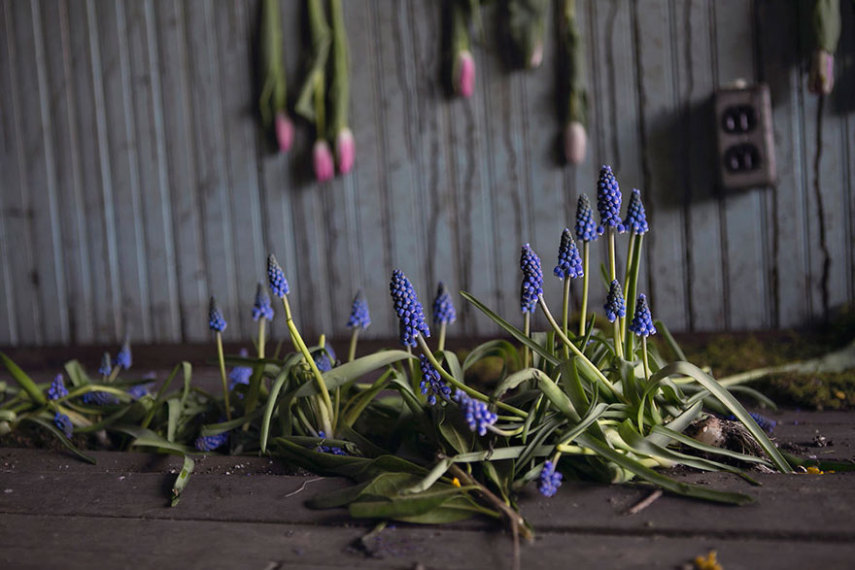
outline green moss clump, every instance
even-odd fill
[[[800,375],[792,374],[780,375],[757,382],[756,387],[778,403],[787,405],[820,410],[836,410],[855,409],[855,372],[850,371],[839,373],[820,373],[808,375]]]

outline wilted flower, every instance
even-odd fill
[[[581,164],[584,160],[586,154],[587,140],[586,130],[582,123],[577,121],[571,121],[565,126],[563,134],[563,145],[565,158],[569,164],[576,165]]]
[[[346,127],[340,130],[337,135],[335,144],[338,169],[340,173],[344,174],[348,173],[352,169],[355,159],[355,141],[352,133],[350,129]]]
[[[324,182],[333,178],[334,174],[334,159],[328,143],[323,139],[318,139],[315,143],[313,149],[313,163],[316,180],[320,182]]]
[[[280,152],[287,152],[291,147],[293,142],[294,132],[293,124],[286,112],[280,110],[275,117],[275,132],[276,138]]]
[[[475,62],[472,53],[468,50],[462,50],[457,53],[454,66],[454,87],[456,92],[466,98],[470,97],[474,93],[475,77]]]

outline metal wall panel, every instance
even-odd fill
[[[654,312],[676,330],[754,329],[804,324],[855,298],[855,171],[855,38],[842,37],[835,92],[823,102],[806,91],[806,62],[798,37],[804,6],[767,0],[580,0],[577,4],[587,50],[591,92],[589,159],[577,168],[558,163],[554,28],[549,30],[543,67],[534,71],[512,70],[497,40],[497,7],[484,8],[484,43],[476,43],[477,87],[470,101],[451,97],[445,83],[440,4],[415,0],[348,0],[344,5],[350,36],[352,76],[351,124],[358,143],[354,173],[320,185],[311,176],[312,129],[300,122],[292,152],[280,155],[258,128],[253,66],[259,14],[259,1],[151,0],[109,2],[57,0],[1,0],[0,19],[0,345],[90,344],[116,342],[129,333],[136,342],[205,341],[208,296],[216,295],[229,321],[228,340],[247,339],[255,329],[249,315],[256,283],[264,280],[266,252],[275,251],[291,283],[295,319],[309,335],[343,336],[353,294],[363,288],[373,313],[368,337],[394,336],[396,326],[387,291],[392,268],[404,269],[428,306],[438,283],[470,291],[508,317],[518,313],[519,247],[529,241],[544,259],[547,297],[558,299],[561,284],[550,276],[562,228],[571,226],[579,192],[593,196],[599,164],[612,164],[625,191],[637,186],[644,194],[652,226],[640,286],[650,294]],[[725,194],[716,187],[709,101],[713,90],[739,78],[771,84],[779,180],[776,187]],[[297,92],[305,62],[302,1],[281,0],[290,96]],[[494,326],[458,299],[460,319],[451,335],[492,334]],[[844,28],[855,26],[852,6],[843,2]],[[594,283],[591,307],[601,305],[605,293]],[[598,265],[606,246],[597,242],[592,259]]]

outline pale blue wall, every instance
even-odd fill
[[[365,288],[373,315],[372,337],[395,334],[387,283],[392,267],[404,269],[428,304],[438,280],[472,292],[513,319],[518,312],[519,246],[530,241],[551,269],[562,227],[572,222],[578,192],[594,193],[598,165],[612,163],[624,188],[643,188],[653,228],[647,240],[649,268],[644,281],[656,314],[677,330],[746,329],[797,325],[822,315],[824,290],[829,307],[853,301],[853,215],[855,211],[855,38],[844,34],[838,59],[838,84],[818,120],[818,99],[806,92],[806,71],[800,54],[797,3],[766,0],[579,0],[592,86],[590,154],[581,168],[562,167],[556,160],[557,119],[553,100],[555,41],[548,42],[544,67],[534,72],[508,71],[493,40],[475,47],[477,86],[472,100],[448,99],[440,79],[440,3],[417,0],[345,0],[352,55],[352,124],[359,150],[354,174],[319,187],[310,177],[310,130],[302,125],[290,155],[271,154],[257,128],[249,66],[258,2],[171,1],[1,0],[0,19],[0,346],[112,342],[129,329],[137,343],[206,340],[207,298],[215,293],[231,322],[229,339],[250,336],[249,309],[267,251],[275,251],[288,272],[298,322],[311,333],[342,335],[355,288]],[[713,89],[739,78],[771,84],[780,182],[777,187],[724,195],[716,189],[708,102]],[[282,0],[290,89],[295,93],[300,75],[299,2]],[[462,319],[449,334],[494,334],[490,322],[461,307]],[[547,295],[558,303],[560,282],[547,276]],[[485,9],[486,37],[493,38],[493,8]],[[846,30],[855,27],[851,4],[843,3]],[[824,280],[821,228],[830,264]],[[813,165],[821,148],[818,185]],[[595,285],[594,307],[604,297]]]

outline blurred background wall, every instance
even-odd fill
[[[555,89],[556,44],[550,29],[543,67],[531,72],[506,66],[496,36],[495,7],[484,8],[485,42],[473,48],[478,69],[475,95],[469,100],[449,97],[444,70],[441,3],[416,0],[345,0],[352,61],[351,125],[358,145],[355,172],[320,186],[311,176],[312,129],[302,124],[290,154],[278,155],[259,127],[253,66],[259,7],[258,1],[168,0],[1,0],[0,19],[0,345],[96,344],[117,341],[128,331],[136,343],[206,340],[208,296],[216,295],[230,323],[226,339],[249,338],[254,328],[249,315],[257,280],[264,279],[266,252],[276,252],[291,283],[297,321],[310,334],[343,335],[353,293],[364,289],[374,321],[366,336],[390,337],[397,333],[387,291],[391,269],[402,268],[428,306],[440,279],[453,290],[466,289],[513,321],[519,313],[519,245],[529,241],[543,258],[548,297],[560,303],[560,281],[551,277],[561,230],[573,222],[578,193],[594,194],[599,165],[612,164],[623,189],[642,188],[652,229],[645,240],[648,267],[638,288],[650,295],[654,314],[676,330],[727,330],[790,327],[814,321],[855,298],[855,227],[855,41],[852,5],[842,3],[844,32],[837,58],[837,85],[820,110],[817,97],[806,92],[807,68],[798,26],[808,15],[802,3],[767,0],[578,0],[587,58],[591,100],[588,159],[578,168],[560,164]],[[711,97],[714,90],[739,78],[771,85],[779,184],[733,193],[717,189]],[[281,0],[290,96],[295,95],[305,70],[302,2]],[[499,332],[457,297],[459,320],[449,335],[485,335]],[[594,309],[603,303],[601,286],[594,280]],[[592,260],[600,263],[603,243],[597,242]]]

